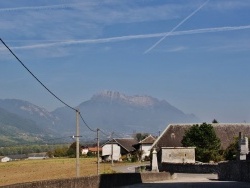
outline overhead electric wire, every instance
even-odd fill
[[[106,136],[110,136],[111,135],[106,133],[102,130],[100,129],[98,130]]]
[[[26,70],[40,83],[46,90],[58,100],[65,105],[75,111],[77,111],[77,110],[66,103],[62,100],[50,90],[33,74],[24,64],[15,54],[1,38],[0,39],[2,43],[10,52]]]
[[[71,109],[77,112],[79,112],[79,114],[83,122],[88,129],[93,132],[97,132],[97,130],[94,130],[90,128],[83,118],[79,110],[69,105],[61,99],[56,95],[41,82],[28,68],[15,54],[1,38],[0,39],[2,43],[10,52],[18,61],[37,81],[52,95],[58,100],[65,105]],[[105,133],[100,130],[102,133],[106,135]]]
[[[97,130],[94,130],[90,128],[83,118],[80,112],[79,113],[79,114],[86,127],[91,131],[93,132],[97,132]]]

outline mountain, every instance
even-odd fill
[[[194,115],[189,115],[184,113],[164,100],[159,100],[155,98],[148,96],[141,96],[137,95],[133,96],[128,96],[118,92],[106,91],[94,95],[91,99],[82,103],[77,107],[80,111],[84,119],[90,127],[95,128],[100,128],[104,130],[114,131],[127,133],[132,131],[149,132],[153,133],[165,129],[166,125],[170,123],[187,123],[196,122],[200,120]],[[59,118],[60,125],[64,127],[63,129],[66,130],[67,125],[72,125],[73,130],[75,130],[75,117],[69,109],[65,107],[54,110],[56,111],[52,112],[55,116]]]
[[[59,119],[56,117],[51,113],[45,109],[35,105],[27,101],[20,100],[16,99],[9,99],[1,100],[0,98],[0,108],[4,109],[9,112],[17,115],[24,118],[34,121],[39,127],[48,132],[56,132],[55,122]]]
[[[21,143],[24,144],[31,143],[35,143],[40,141],[44,139],[44,134],[40,134],[44,131],[39,127],[37,125],[34,121],[27,119],[21,117],[15,114],[9,112],[1,108],[0,109],[0,146],[6,146],[12,144],[12,145],[16,145]]]
[[[109,132],[113,131],[126,134],[134,132],[155,133],[164,130],[169,123],[194,123],[199,121],[195,115],[186,114],[177,108],[173,106],[164,100],[159,100],[150,96],[141,96],[137,95],[133,96],[128,96],[119,92],[106,91],[93,95],[91,99],[81,103],[76,108],[80,110],[82,116],[85,122],[93,129],[99,128]],[[29,143],[46,141],[51,138],[57,138],[65,136],[75,135],[76,125],[76,113],[67,107],[58,108],[52,112],[26,101],[14,99],[0,99],[0,142],[21,143]],[[93,140],[93,136],[88,129],[80,118],[80,131],[85,140],[89,139]]]
[[[10,145],[24,144],[28,144],[42,142],[53,137],[58,137],[60,134],[57,133],[57,128],[55,128],[55,121],[57,121],[56,117],[45,109],[32,104],[26,101],[14,99],[7,99],[3,100],[0,100],[0,146]]]

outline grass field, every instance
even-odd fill
[[[61,158],[59,159],[54,159],[34,160],[30,160],[16,161],[4,163],[0,163],[0,186],[18,183],[35,181],[53,179],[71,178],[76,176],[76,162],[74,158]],[[80,176],[84,176],[97,175],[97,165],[96,158],[80,158]],[[110,173],[112,172],[110,163],[100,163],[100,173]]]

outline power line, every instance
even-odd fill
[[[80,112],[79,113],[81,118],[83,122],[88,129],[93,132],[97,132],[97,131],[90,128],[83,118]]]
[[[26,70],[40,83],[46,90],[58,100],[65,105],[75,111],[77,111],[77,110],[66,103],[57,96],[50,90],[36,77],[24,64],[15,54],[7,45],[1,38],[0,39],[2,43],[10,52]]]
[[[100,129],[98,130],[106,136],[110,136],[111,135],[106,133],[102,130]]]
[[[69,105],[61,99],[56,95],[41,82],[28,68],[15,54],[1,38],[0,39],[2,43],[10,52],[18,61],[37,81],[52,95],[58,100],[65,105],[71,109],[77,112],[79,112],[81,118],[84,123],[88,129],[94,132],[96,132],[96,130],[91,129],[85,121],[79,111],[73,107]]]

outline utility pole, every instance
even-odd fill
[[[80,176],[80,172],[79,157],[79,110],[76,110],[76,177],[79,177]]]
[[[99,128],[97,128],[97,175],[99,175],[100,169],[99,155]]]
[[[114,132],[112,132],[111,135],[111,166],[114,166],[113,159],[113,136]]]

